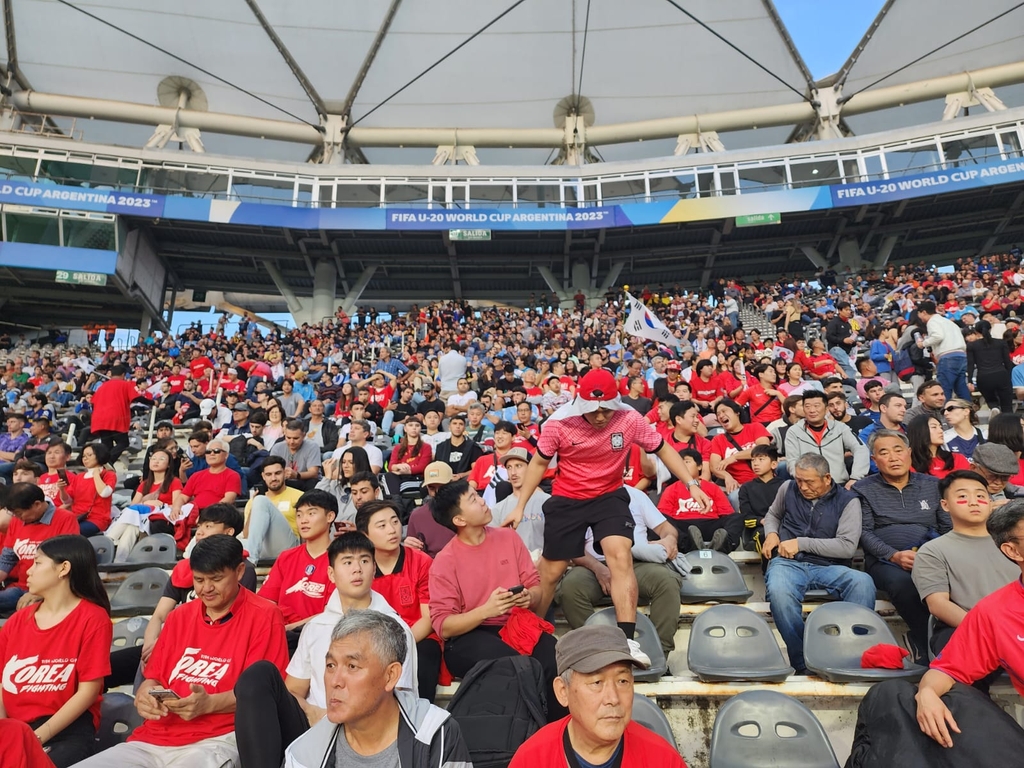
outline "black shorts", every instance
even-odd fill
[[[630,501],[626,489],[621,489],[590,499],[574,499],[552,495],[544,504],[544,542],[543,555],[547,560],[563,561],[582,556],[585,552],[586,532],[589,527],[593,530],[595,549],[601,553],[600,542],[607,536],[621,536],[633,541],[635,522],[629,507]]]

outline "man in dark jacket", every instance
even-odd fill
[[[851,327],[852,308],[848,302],[839,302],[836,306],[838,314],[827,323],[826,330],[826,340],[829,348],[829,352],[849,379],[857,379],[857,374],[850,358],[850,353],[856,342],[856,334]]]
[[[801,456],[792,467],[793,480],[783,484],[764,520],[765,538],[761,553],[769,562],[766,573],[766,584],[772,615],[786,646],[791,664],[798,674],[806,674],[803,653],[803,632],[802,601],[808,589],[825,589],[840,600],[857,603],[874,610],[876,591],[870,576],[849,567],[861,536],[861,503],[855,494],[834,483],[829,472],[829,461],[817,454],[809,453]]]
[[[285,768],[334,768],[353,764],[372,755],[379,764],[398,765],[402,768],[455,768],[470,764],[470,755],[458,725],[447,712],[408,692],[395,690],[401,675],[401,661],[406,657],[406,634],[395,619],[375,611],[363,610],[346,614],[334,628],[326,661],[325,684],[327,699],[327,715],[288,747],[285,759]]]

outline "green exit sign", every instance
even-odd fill
[[[102,287],[107,285],[107,275],[102,273],[80,272],[74,271],[56,270],[55,275],[55,282],[64,284]]]
[[[491,241],[491,230],[481,229],[450,229],[449,234],[450,240],[455,241]]]
[[[738,216],[735,219],[735,226],[740,227],[770,225],[781,224],[781,213],[773,212],[775,213],[768,213]]]

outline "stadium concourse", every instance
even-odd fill
[[[166,530],[179,541],[150,565],[169,570],[192,536],[200,509],[183,515],[179,495],[196,500],[204,471],[239,472],[238,485],[222,495],[252,516],[255,506],[241,488],[282,503],[285,540],[245,538],[261,583],[281,551],[312,546],[294,524],[294,506],[304,490],[324,489],[340,511],[336,533],[360,523],[355,511],[375,495],[396,512],[426,570],[454,536],[432,505],[441,485],[467,478],[501,522],[554,413],[577,396],[580,379],[597,368],[615,374],[619,397],[680,454],[715,504],[709,514],[699,512],[657,458],[634,449],[622,457],[623,480],[658,508],[640,514],[660,542],[675,541],[693,568],[714,549],[730,555],[741,590],[730,597],[708,591],[691,571],[668,599],[650,594],[649,568],[669,573],[665,547],[636,548],[641,602],[657,629],[643,638],[663,666],[636,687],[661,703],[689,764],[706,765],[712,723],[706,713],[751,686],[751,672],[707,676],[689,668],[690,624],[715,602],[745,602],[753,619],[773,622],[791,663],[780,690],[812,703],[839,755],[849,751],[855,708],[872,676],[842,678],[813,665],[809,638],[806,661],[778,621],[782,588],[767,594],[761,553],[779,547],[776,492],[783,478],[800,477],[799,456],[823,456],[825,482],[849,487],[865,509],[854,533],[800,533],[850,542],[834,563],[870,584],[871,603],[913,661],[928,664],[928,637],[919,636],[933,602],[921,602],[917,569],[880,564],[884,546],[901,555],[912,543],[899,537],[886,544],[886,526],[915,531],[914,549],[951,526],[938,507],[937,479],[969,466],[981,473],[995,499],[1012,499],[1024,482],[1023,433],[1011,384],[1024,386],[1020,251],[1014,252],[962,262],[941,273],[923,265],[850,276],[827,271],[770,284],[717,283],[705,293],[664,286],[628,286],[610,291],[598,308],[558,308],[543,294],[525,308],[473,309],[449,300],[382,319],[368,307],[317,325],[267,332],[244,318],[230,337],[223,321],[176,335],[155,334],[128,348],[82,346],[1,336],[6,433],[0,439],[6,479],[36,484],[102,545],[103,577],[110,593],[139,574],[140,548]],[[595,609],[579,577],[601,578],[599,561],[571,569],[554,614],[557,636],[581,622],[580,602]],[[904,520],[873,481],[895,482],[902,468],[878,452],[879,445],[906,451],[902,469],[924,476],[903,488],[925,510]],[[667,345],[626,334],[628,287],[671,335]],[[543,544],[543,512],[538,504],[517,532],[536,559]],[[286,606],[291,589],[275,590],[290,627],[322,609],[321,597]],[[1006,577],[993,544],[990,575],[975,574],[971,594]],[[157,605],[139,598],[123,615],[149,616]],[[1012,692],[996,684],[994,700],[1010,707]],[[964,364],[949,378],[942,367],[960,354]],[[9,581],[10,611],[24,589]],[[111,411],[121,408],[125,421],[114,427]],[[851,599],[837,588],[827,589],[826,597]],[[238,461],[224,471],[223,450]],[[441,686],[437,695],[443,701],[454,689]],[[833,448],[836,432],[851,440]],[[125,683],[135,676],[141,646]],[[821,440],[808,455],[806,440]],[[220,502],[224,485],[209,498]]]

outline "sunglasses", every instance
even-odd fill
[[[955,410],[966,409],[965,407],[952,405],[944,408],[942,413],[949,413]]]
[[[208,455],[218,455],[226,453],[226,451],[222,449],[213,449],[215,450],[210,450],[206,451],[207,456]]]

